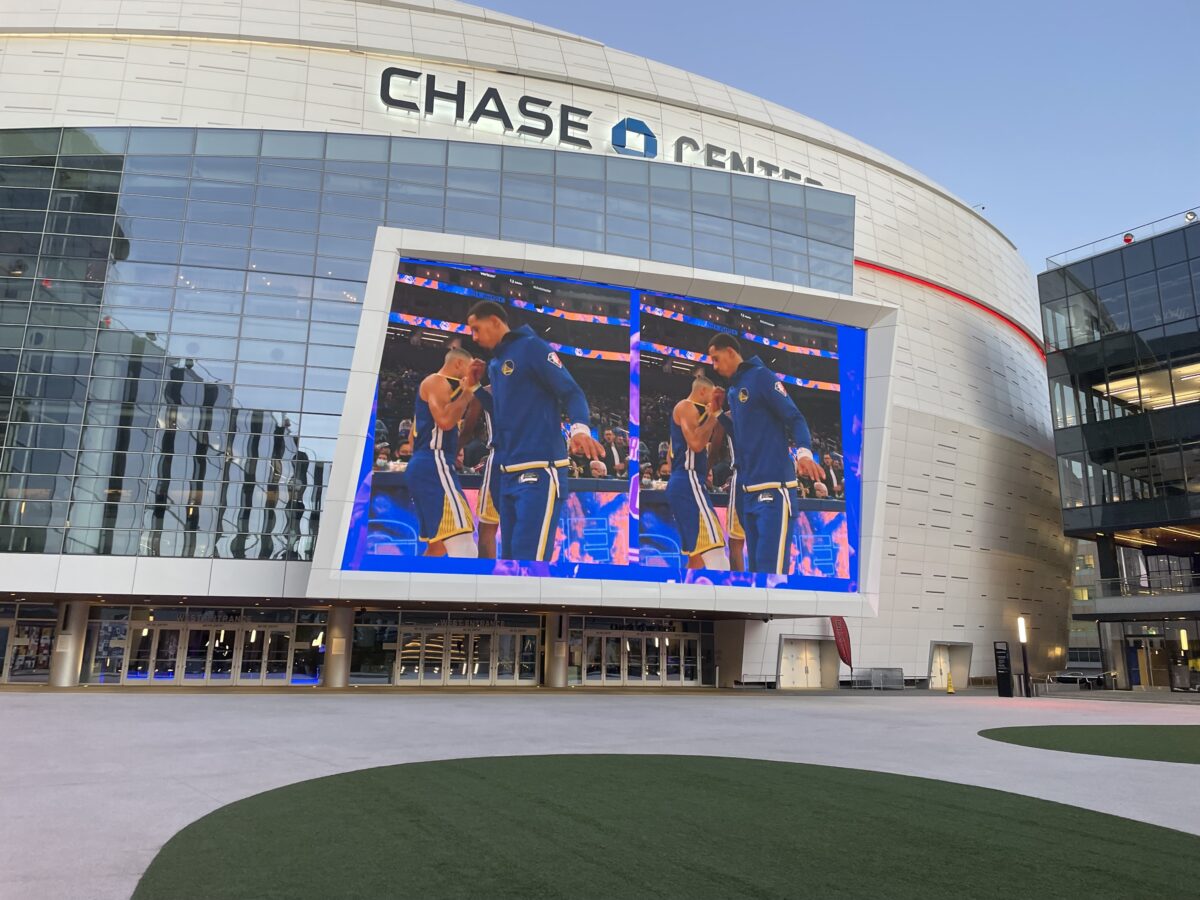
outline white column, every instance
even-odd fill
[[[352,607],[347,605],[332,607],[329,613],[322,687],[332,689],[347,688],[350,668],[350,658],[353,636],[354,611]]]
[[[73,687],[79,685],[85,639],[91,603],[87,601],[63,601],[59,606],[59,629],[54,641],[54,648],[51,658],[49,682],[52,687]]]
[[[567,627],[568,621],[566,615],[554,614],[546,614],[546,632],[544,666],[546,686],[558,688],[566,687],[568,658]]]

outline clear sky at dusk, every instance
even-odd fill
[[[1016,243],[1033,271],[1041,271],[1047,256],[1200,204],[1200,0],[1061,0],[982,2],[867,0],[713,2],[709,0],[483,0],[481,5],[563,29],[733,85],[796,110],[865,141],[921,171],[970,204],[984,203],[986,215]]]

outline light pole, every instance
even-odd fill
[[[1018,618],[1018,636],[1021,647],[1023,667],[1023,677],[1024,694],[1027,698],[1032,696],[1031,683],[1027,653],[1027,635],[1025,619],[1023,616]]]

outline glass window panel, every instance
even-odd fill
[[[554,243],[563,246],[602,251],[604,244],[604,237],[602,233],[562,226],[556,226],[554,233]]]
[[[285,319],[307,319],[309,315],[310,302],[306,300],[279,296],[266,296],[255,294],[247,294],[245,304],[247,314]]]
[[[238,333],[239,319],[235,316],[228,316],[191,312],[177,312],[173,315],[171,326],[173,331],[207,335],[236,337]]]
[[[253,208],[247,205],[241,205],[193,200],[188,203],[187,210],[187,216],[188,220],[235,225],[246,225],[250,224],[253,212]]]
[[[322,207],[323,212],[335,215],[359,218],[379,220],[384,217],[385,200],[383,196],[373,197],[336,194],[323,194]]]
[[[248,205],[253,204],[255,189],[253,184],[200,180],[192,179],[189,195],[192,200]]]
[[[103,191],[107,193],[117,193],[121,185],[121,172],[91,172],[87,169],[56,169],[54,175],[54,186],[66,191]]]
[[[374,240],[376,230],[380,223],[378,217],[369,219],[353,218],[328,214],[323,214],[320,219],[320,233],[325,234],[333,234],[364,239]]]
[[[33,189],[6,187],[0,187],[0,207],[15,209],[43,209],[47,207],[50,195],[50,191],[42,189]],[[55,208],[66,204],[58,203]]]
[[[178,220],[183,218],[186,206],[183,200],[163,197],[135,196],[126,194],[121,196],[118,206],[118,212],[122,215],[136,217],[140,216],[145,217]]]
[[[293,388],[303,380],[306,374],[302,368],[271,364],[250,363],[242,362],[237,366],[236,379],[237,383],[242,384],[268,387]]]
[[[348,383],[349,372],[341,369],[328,369],[309,367],[304,372],[304,385],[306,389],[312,389],[344,392]]]
[[[236,291],[241,289],[244,276],[242,272],[216,268],[206,268],[180,265],[178,276],[178,287],[199,290],[228,291]]]
[[[253,220],[256,227],[260,227],[301,232],[314,232],[318,231],[319,216],[314,212],[305,212],[294,210],[277,209],[259,206],[254,212]]]
[[[54,170],[43,167],[21,166],[0,166],[0,183],[8,187],[49,188],[53,185],[55,174]]]
[[[610,233],[605,238],[606,251],[610,253],[637,258],[646,258],[649,254],[649,241],[645,240],[616,236]]]
[[[186,265],[208,265],[215,269],[245,269],[248,250],[244,247],[214,247],[204,244],[185,244],[180,257],[180,262]]]
[[[1131,327],[1136,331],[1162,324],[1162,313],[1159,301],[1157,280],[1153,272],[1126,279],[1126,289],[1130,307]]]
[[[176,128],[133,128],[130,134],[128,148],[129,154],[192,154],[196,135],[193,129]]]
[[[390,226],[411,226],[425,228],[431,230],[439,230],[443,229],[444,211],[439,201],[439,206],[422,206],[393,202],[389,203],[386,224]]]
[[[446,161],[447,145],[445,141],[437,141],[425,139],[403,138],[392,138],[390,160],[394,163],[412,163],[424,165],[444,165]]]
[[[324,190],[337,193],[350,194],[359,194],[381,197],[387,192],[387,179],[367,177],[360,175],[327,172],[324,177]]]
[[[309,159],[319,159],[324,156],[326,135],[320,133],[268,131],[262,135],[262,156],[291,157]]]
[[[40,232],[47,220],[47,215],[43,208],[39,210],[0,210],[0,229],[18,231],[33,231]],[[56,213],[51,216],[52,221],[70,221],[72,216],[68,213]],[[46,229],[49,230],[60,231],[65,229],[59,227]]]
[[[480,169],[499,169],[501,164],[501,148],[495,145],[457,142],[448,142],[448,166],[453,167],[460,167]]]
[[[260,135],[259,131],[211,129],[198,129],[196,140],[196,153],[208,155],[255,156],[259,153]]]
[[[586,229],[592,231],[604,231],[605,216],[603,212],[565,207],[559,207],[556,211],[555,221],[557,226],[564,226],[574,229]]]
[[[353,260],[330,257],[320,256],[316,258],[316,270],[317,274],[327,277],[343,279],[351,279],[366,278],[368,274],[369,264],[368,260]]]
[[[320,437],[337,437],[337,420],[343,410],[344,394],[318,391],[305,391],[303,405],[305,434]],[[315,426],[319,424],[320,420],[324,420],[328,430],[315,430]],[[311,413],[323,414],[311,417]]]
[[[140,174],[163,175],[181,178],[186,178],[190,174],[192,161],[190,157],[184,156],[126,156],[124,170],[127,176],[135,173]]]
[[[249,245],[256,249],[287,251],[302,253],[312,253],[316,248],[317,238],[316,234],[261,228],[255,228]]]
[[[319,252],[323,255],[350,259],[365,260],[369,259],[373,250],[373,241],[341,237],[330,235],[321,235],[318,246]]]
[[[193,177],[200,179],[209,179],[215,181],[254,182],[258,174],[258,160],[253,157],[235,157],[199,156],[194,159]]]
[[[389,185],[388,194],[391,201],[391,208],[398,208],[404,204],[414,204],[426,206],[439,206],[443,204],[445,193],[443,188],[400,182],[393,182]]]
[[[386,137],[361,135],[330,134],[327,138],[326,156],[330,159],[375,161],[384,161],[388,159],[390,139]]]
[[[181,246],[177,243],[169,243],[154,241],[137,240],[128,242],[129,249],[124,255],[126,259],[134,261],[167,264],[173,264],[179,261]]]
[[[235,399],[238,404],[245,409],[254,410],[287,411],[299,410],[301,402],[301,391],[297,389],[283,389],[268,387],[238,386],[235,390]]]
[[[1159,292],[1164,322],[1172,322],[1191,318],[1196,315],[1196,308],[1193,300],[1191,280],[1188,266],[1186,262],[1160,268],[1157,273]]]
[[[61,154],[123,154],[126,149],[130,129],[122,128],[98,127],[100,128],[69,128],[63,130]]]
[[[462,210],[481,214],[496,215],[500,212],[500,197],[460,191],[451,189],[446,192],[446,204],[449,210]]]
[[[122,184],[122,193],[172,198],[184,198],[188,196],[190,185],[187,178],[169,177],[145,174],[127,174]]]
[[[394,188],[397,182],[434,188],[444,187],[446,180],[446,169],[441,166],[433,166],[402,164],[393,164],[390,168],[390,180]]]
[[[691,250],[669,244],[660,243],[651,241],[651,259],[658,261],[689,266],[693,264]]]
[[[41,156],[53,156],[57,154],[62,134],[58,128],[53,129],[28,129],[5,131],[0,131],[0,157]]]
[[[451,232],[490,237],[499,237],[499,215],[490,215],[458,210],[447,210],[445,215],[446,229]]]
[[[174,355],[201,360],[210,359],[234,359],[237,355],[237,341],[230,338],[219,338],[199,335],[181,334],[172,334],[168,340],[168,351]]]
[[[553,243],[553,226],[549,223],[542,223],[513,218],[506,218],[501,221],[501,237],[505,239],[547,244]]]
[[[305,364],[305,345],[278,342],[250,340],[243,339],[237,353],[237,358],[242,361],[301,365]]]
[[[317,192],[275,187],[261,184],[258,189],[257,200],[258,205],[314,212],[320,208],[321,194]]]
[[[248,246],[250,231],[247,227],[192,222],[187,224],[184,239],[190,243],[199,243],[217,245],[228,245],[242,247]]]
[[[354,348],[323,345],[310,345],[308,355],[308,364],[333,368],[349,368],[353,356]]]
[[[120,217],[115,220],[115,231],[114,236],[118,241],[122,239],[146,239],[168,241],[179,241],[183,239],[184,222],[176,220]],[[92,219],[97,219],[99,223],[107,222],[111,225],[114,220],[104,217],[86,217]],[[97,233],[106,234],[110,232],[100,231],[102,224],[96,224]],[[77,225],[82,217],[74,217],[71,225]],[[77,228],[76,233],[84,233]]]
[[[313,322],[310,328],[309,340],[314,343],[321,344],[331,344],[345,346],[353,346],[356,339],[357,327],[352,325],[341,325],[317,322]]]
[[[1095,292],[1101,307],[1101,329],[1103,333],[1112,333],[1129,330],[1130,324],[1129,310],[1126,295],[1125,282],[1122,280],[1099,286]]]
[[[150,285],[174,286],[177,276],[176,266],[134,262],[116,261],[108,268],[108,278],[109,282],[120,282]]]
[[[301,298],[306,298],[312,296],[313,279],[294,275],[251,272],[246,274],[246,289],[248,293],[276,294]]]
[[[176,291],[174,307],[179,311],[197,311],[219,313],[230,315],[236,315],[241,312],[243,299],[241,293],[195,290],[186,288]]]
[[[116,306],[129,306],[167,309],[171,306],[172,292],[170,288],[160,288],[130,284],[114,284],[110,283],[104,287],[104,301],[107,305]]]
[[[304,342],[307,336],[308,324],[302,321],[291,321],[275,319],[262,319],[247,317],[242,319],[242,337],[299,342]]]
[[[260,166],[258,180],[261,185],[310,191],[320,191],[324,175],[319,170],[286,166],[277,166],[264,164]],[[263,194],[259,192],[260,204]]]
[[[287,253],[279,251],[251,250],[249,256],[249,269],[258,272],[275,272],[294,275],[312,275],[314,261],[311,255]]]
[[[1182,231],[1175,231],[1155,237],[1152,241],[1156,268],[1161,268],[1182,262],[1187,259],[1187,249]]]

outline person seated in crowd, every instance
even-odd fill
[[[617,442],[615,431],[611,428],[606,428],[603,433],[603,454],[602,458],[608,471],[614,477],[619,477],[625,475],[627,470],[627,448],[623,452]]]
[[[605,478],[609,476],[607,467],[602,460],[589,460],[589,475],[593,478]]]

